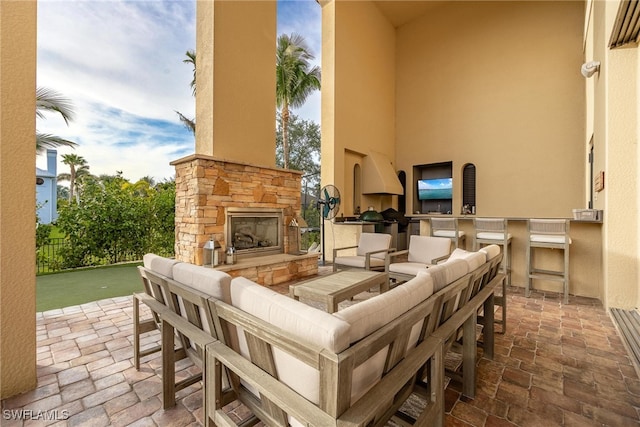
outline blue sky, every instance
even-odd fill
[[[37,86],[57,90],[73,102],[77,117],[67,127],[61,117],[52,114],[36,121],[39,132],[54,134],[79,143],[76,149],[58,148],[58,172],[68,172],[68,166],[61,164],[61,154],[74,153],[86,158],[93,174],[114,174],[118,171],[133,182],[144,176],[152,176],[158,181],[173,177],[175,172],[169,162],[193,153],[195,145],[193,136],[178,120],[175,109],[189,117],[195,116],[195,102],[189,86],[192,76],[191,65],[182,63],[186,50],[195,49],[195,0],[160,0],[140,1],[94,0],[90,1],[38,0],[38,59]],[[315,0],[279,0],[278,5],[278,34],[296,32],[304,36],[320,65],[321,9]],[[320,94],[316,91],[304,106],[293,113],[320,123]],[[38,156],[37,167],[46,168],[45,156]]]

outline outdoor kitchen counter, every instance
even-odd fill
[[[570,219],[570,234],[572,241],[570,248],[570,294],[601,299],[604,293],[603,288],[602,237],[602,221],[583,221]],[[517,217],[507,217],[508,223],[508,230],[512,237],[511,249],[512,253],[512,285],[524,288],[526,281],[526,262],[527,218]],[[430,235],[429,218],[449,218],[453,217],[459,219],[459,229],[466,233],[466,249],[474,250],[474,215],[444,215],[414,214],[407,217],[413,222],[419,222],[419,235]],[[545,249],[536,251],[536,265],[548,269],[560,269],[562,262],[562,251]],[[559,287],[558,283],[535,280],[534,289],[557,291]],[[418,228],[414,227],[416,235]]]

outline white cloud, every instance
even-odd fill
[[[157,180],[174,176],[174,169],[169,162],[194,152],[193,136],[179,122],[175,109],[189,117],[195,117],[195,101],[191,93],[192,67],[184,62],[186,50],[195,49],[195,0],[131,0],[127,1],[107,0],[76,1],[60,0],[38,0],[38,85],[56,90],[71,100],[75,106],[77,118],[67,127],[61,118],[51,115],[36,124],[40,132],[50,133],[76,142],[80,145],[74,150],[63,148],[58,149],[58,172],[66,172],[68,167],[61,163],[61,155],[72,152],[85,157],[93,174],[113,174],[121,170],[126,178],[134,181],[144,176],[152,176]],[[321,7],[313,0],[280,1],[278,33],[298,32],[305,37],[320,64]],[[320,122],[320,95],[317,91],[303,107],[294,111],[298,116]],[[38,156],[37,167],[46,168],[45,156]]]

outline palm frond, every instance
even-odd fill
[[[42,153],[47,149],[51,149],[56,148],[61,146],[65,146],[74,148],[78,145],[76,143],[51,134],[47,134],[36,132],[36,150],[38,154]]]
[[[190,119],[185,116],[181,113],[177,111],[175,111],[179,118],[179,119],[187,129],[188,129],[195,135],[196,130],[196,126],[195,119]]]
[[[61,115],[67,125],[74,119],[75,115],[71,101],[57,92],[51,89],[40,87],[36,88],[36,113],[37,117],[44,118],[44,112],[56,112]]]

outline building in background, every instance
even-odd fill
[[[43,170],[36,167],[36,197],[37,215],[40,223],[47,224],[54,222],[58,218],[57,209],[57,151],[49,149],[46,153],[47,159],[47,169]]]

